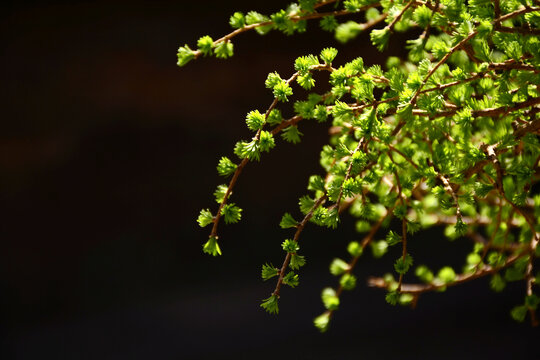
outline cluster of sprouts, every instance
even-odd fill
[[[264,84],[273,93],[274,99],[265,111],[253,110],[244,119],[254,137],[236,143],[233,150],[237,160],[222,156],[217,166],[218,174],[230,180],[215,190],[217,210],[203,209],[198,218],[200,227],[211,226],[211,231],[202,251],[212,255],[222,255],[218,234],[219,222],[236,223],[241,219],[242,209],[231,201],[231,192],[249,162],[258,161],[281,140],[298,144],[303,136],[299,128],[308,122],[327,123],[331,138],[320,154],[321,173],[308,179],[308,193],[299,199],[299,212],[291,211],[283,215],[280,226],[291,229],[291,236],[280,244],[286,254],[279,268],[269,263],[262,265],[262,279],[277,279],[274,290],[260,305],[268,312],[277,314],[282,285],[294,287],[299,284],[299,270],[307,261],[300,249],[302,233],[307,224],[335,228],[347,212],[357,219],[356,229],[364,239],[347,244],[349,259],[335,259],[330,266],[330,272],[338,278],[337,284],[321,291],[325,312],[315,319],[315,325],[324,332],[334,312],[339,308],[341,294],[356,287],[357,279],[352,271],[367,247],[378,258],[390,247],[399,246],[402,251],[389,275],[368,278],[369,285],[386,290],[387,303],[414,306],[420,295],[488,276],[493,290],[502,291],[508,281],[524,282],[524,300],[510,311],[512,318],[522,322],[528,315],[533,326],[538,324],[535,313],[539,304],[540,273],[535,267],[535,261],[540,255],[540,195],[537,188],[540,175],[540,3],[532,0],[394,0],[322,0],[301,0],[269,16],[252,11],[245,14],[237,12],[230,17],[230,24],[235,30],[220,39],[201,36],[194,51],[187,44],[178,50],[178,65],[182,66],[201,56],[231,57],[234,51],[232,38],[252,29],[262,35],[276,29],[288,35],[305,31],[309,20],[318,21],[322,29],[334,32],[338,42],[352,41],[360,32],[369,30],[373,46],[382,52],[394,32],[408,32],[412,37],[403,44],[409,52],[406,59],[390,57],[382,64],[367,67],[361,57],[340,65],[336,64],[337,49],[329,48],[295,59],[293,72],[285,77],[272,71]],[[444,227],[444,235],[451,240],[461,237],[471,238],[471,249],[460,270],[447,266],[440,269],[429,269],[408,252],[408,243],[414,240],[416,233],[435,226]],[[331,90],[318,93],[315,72],[328,72]],[[294,114],[282,114],[279,104],[294,100]],[[296,85],[310,92],[306,98],[293,100]]]

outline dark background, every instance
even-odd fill
[[[222,258],[211,258],[200,251],[209,231],[194,223],[200,208],[215,208],[212,192],[222,181],[214,170],[220,155],[231,156],[235,141],[249,136],[242,119],[251,109],[265,110],[273,99],[263,83],[268,73],[276,70],[286,77],[290,76],[294,58],[334,45],[340,50],[336,64],[362,55],[368,65],[384,61],[363,35],[344,49],[312,22],[307,33],[289,38],[276,32],[264,37],[249,32],[234,39],[236,54],[231,60],[201,59],[183,68],[176,67],[176,48],[188,42],[193,48],[199,36],[209,34],[215,39],[230,31],[227,18],[235,11],[259,10],[266,13],[277,10],[287,2],[210,1],[31,1],[3,3],[1,11],[0,108],[0,236],[1,359],[185,359],[234,358],[337,359],[349,356],[380,359],[465,359],[482,358],[501,359],[538,356],[539,330],[511,321],[508,310],[523,300],[524,283],[511,284],[503,294],[494,294],[484,279],[438,294],[423,295],[416,310],[387,306],[383,292],[364,286],[366,277],[390,271],[397,252],[375,262],[368,253],[358,265],[359,288],[345,295],[328,333],[321,335],[312,325],[312,319],[323,311],[319,296],[322,287],[337,284],[326,269],[334,256],[344,256],[347,242],[358,239],[353,222],[345,217],[341,228],[334,232],[308,227],[302,237],[302,247],[309,263],[301,272],[301,286],[283,291],[280,316],[270,316],[259,308],[260,300],[270,294],[275,283],[262,283],[259,276],[262,262],[282,263],[281,241],[292,233],[276,226],[284,210],[298,216],[297,197],[304,194],[308,175],[321,173],[317,155],[327,139],[327,126],[309,122],[301,125],[305,140],[298,147],[283,142],[260,163],[249,165],[238,183],[233,200],[245,210],[242,223],[221,227]],[[449,264],[459,270],[471,245],[465,240],[448,243],[438,229],[410,242],[416,262],[438,267]],[[387,54],[399,55],[403,44],[395,38]]]

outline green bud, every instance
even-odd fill
[[[234,48],[233,44],[229,41],[222,41],[217,44],[214,50],[217,58],[221,58],[225,59],[233,56],[234,52]]]
[[[179,48],[177,54],[178,60],[177,65],[181,67],[185,65],[190,61],[195,58],[195,53],[194,51],[190,49],[188,45]]]
[[[287,213],[285,213],[282,218],[280,222],[280,227],[284,229],[287,228],[293,228],[297,226],[298,224],[298,222],[293,218],[291,214]]]
[[[203,54],[204,55],[211,55],[212,53],[213,45],[213,41],[211,37],[209,36],[203,36],[198,40],[197,44],[198,48]]]
[[[299,250],[299,246],[297,242],[293,240],[287,239],[282,243],[282,246],[283,250],[289,253],[295,253]]]
[[[314,319],[314,325],[322,332],[326,332],[328,329],[329,324],[330,320],[330,313],[326,312],[325,312]]]
[[[231,27],[236,29],[244,27],[246,23],[245,18],[243,13],[239,12],[235,12],[231,17],[230,16],[229,23]]]
[[[279,310],[278,303],[278,296],[276,295],[272,295],[268,298],[263,300],[263,301],[260,306],[265,309],[268,313],[273,314],[278,314]]]
[[[370,36],[373,45],[380,51],[382,51],[387,47],[390,36],[390,30],[386,27],[382,29],[376,29],[371,31]]]
[[[321,296],[324,305],[326,309],[331,310],[337,310],[339,306],[340,302],[340,300],[336,293],[334,289],[328,287],[324,289],[323,290]]]
[[[527,307],[525,305],[521,305],[513,308],[510,313],[512,318],[516,321],[521,322],[523,322],[526,316],[527,311]]]
[[[224,218],[225,223],[227,224],[236,223],[241,219],[241,215],[242,209],[238,207],[233,203],[229,204],[224,205],[221,211],[221,214]]]
[[[331,274],[337,276],[342,274],[349,270],[349,264],[343,260],[338,258],[335,258],[332,262],[330,266],[330,270]]]
[[[363,251],[361,244],[355,241],[351,241],[353,242],[350,242],[347,248],[347,250],[351,256],[356,257],[358,257],[362,255]]]
[[[200,214],[197,220],[199,226],[204,227],[205,227],[210,224],[213,223],[214,219],[212,214],[209,209],[204,209],[200,211]]]
[[[276,276],[279,275],[280,270],[275,267],[271,264],[264,264],[262,267],[261,276],[264,281]]]
[[[456,275],[453,269],[452,268],[447,266],[448,267],[443,267],[439,272],[437,277],[443,282],[446,283],[450,283],[454,281],[456,277]]]
[[[203,252],[209,254],[213,256],[221,255],[222,253],[219,246],[217,242],[217,238],[215,237],[210,237],[207,242],[203,245]]]
[[[356,277],[353,275],[349,273],[344,273],[346,274],[343,274],[340,280],[340,284],[343,288],[345,290],[351,290],[355,288],[356,284]]]
[[[337,55],[338,52],[337,49],[333,48],[326,48],[322,50],[320,54],[320,58],[327,64],[331,64],[334,59]]]

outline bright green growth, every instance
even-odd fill
[[[278,314],[279,310],[278,303],[278,296],[276,295],[272,295],[268,298],[263,300],[263,301],[260,306],[266,310],[268,312],[272,314]]]
[[[224,184],[220,185],[219,185],[214,193],[214,195],[215,199],[218,204],[222,203],[225,199],[225,197],[227,194],[228,189],[227,185],[222,185]]]
[[[284,276],[283,281],[284,284],[288,285],[293,288],[299,285],[299,276],[293,272],[291,271]]]
[[[358,257],[362,255],[363,251],[363,247],[358,242],[354,241],[352,242],[350,242],[347,248],[347,250],[351,256],[356,257]]]
[[[421,265],[417,267],[415,271],[415,275],[423,282],[427,283],[431,283],[434,279],[434,275],[428,267],[424,265]]]
[[[388,292],[385,297],[386,302],[391,305],[395,305],[398,303],[399,299],[399,293],[396,291],[390,291],[392,292]]]
[[[349,270],[349,266],[348,263],[341,259],[337,258],[335,258],[332,262],[330,266],[330,270],[331,274],[337,276],[342,274]]]
[[[330,314],[331,313],[325,312],[314,319],[314,324],[321,332],[325,332],[329,329],[328,328],[330,320]]]
[[[299,255],[295,253],[296,254],[292,254],[291,257],[290,263],[289,265],[292,269],[297,270],[301,267],[305,265],[306,263],[305,257],[301,255]]]
[[[396,260],[394,264],[394,268],[397,273],[400,274],[405,274],[413,264],[413,260],[411,256],[407,253],[405,257],[401,257]]]
[[[320,58],[327,64],[331,65],[333,60],[334,60],[337,55],[338,52],[337,49],[333,48],[326,48],[321,51]]]
[[[301,137],[303,134],[299,131],[297,126],[290,126],[282,130],[282,138],[286,141],[295,144],[299,143],[301,141]]]
[[[285,213],[282,218],[280,222],[280,227],[284,229],[289,228],[294,228],[298,226],[298,222],[294,219],[292,215],[288,213]]]
[[[344,273],[340,279],[340,284],[343,288],[345,290],[351,290],[355,288],[356,286],[356,277],[352,274],[348,273]]]
[[[321,296],[325,312],[313,321],[318,330],[326,331],[344,290],[353,290],[356,285],[355,266],[363,266],[360,257],[367,246],[376,259],[391,251],[396,260],[385,276],[369,278],[369,285],[386,291],[386,301],[392,305],[415,305],[418,297],[487,276],[494,291],[504,291],[507,282],[522,281],[527,295],[509,312],[516,321],[533,320],[538,309],[540,274],[536,266],[540,252],[540,198],[539,190],[540,125],[540,5],[534,1],[441,0],[431,1],[300,0],[269,14],[235,12],[228,21],[234,31],[216,40],[208,36],[199,37],[195,51],[186,44],[178,49],[178,65],[183,66],[202,56],[228,58],[234,55],[234,37],[252,29],[262,36],[274,30],[289,35],[306,31],[309,21],[315,21],[323,30],[333,32],[337,41],[351,44],[351,50],[364,48],[353,41],[359,34],[368,32],[373,49],[404,48],[409,52],[403,58],[383,56],[379,64],[367,65],[359,56],[348,62],[341,61],[336,48],[322,47],[290,61],[291,72],[284,77],[271,71],[264,84],[274,96],[265,107],[248,113],[244,120],[251,133],[249,140],[240,140],[232,150],[239,159],[238,165],[223,155],[217,164],[218,175],[229,178],[229,183],[218,186],[214,193],[218,210],[203,209],[197,219],[198,225],[212,229],[202,251],[214,256],[222,254],[217,242],[220,222],[237,223],[243,211],[231,201],[236,183],[243,170],[283,142],[299,144],[304,137],[304,127],[326,124],[330,133],[329,143],[316,151],[320,158],[321,172],[308,178],[307,195],[299,195],[299,210],[290,210],[281,219],[279,226],[292,234],[281,244],[285,252],[284,273],[269,263],[262,266],[262,280],[276,279],[276,288],[261,306],[270,313],[276,314],[283,285],[295,288],[299,283],[299,270],[306,262],[304,255],[298,254],[305,227],[316,226],[335,228],[349,222],[344,217],[351,216],[361,239],[348,241],[346,257],[332,260],[329,271],[337,277],[334,288],[326,287]],[[458,272],[440,261],[435,251],[429,259],[420,259],[441,268],[436,274],[425,265],[417,266],[411,276],[414,252],[424,232],[432,228],[429,241],[470,241],[473,250],[454,263],[463,264]],[[260,192],[271,201],[272,191],[284,191],[282,186]],[[407,40],[400,44],[394,33],[402,33]]]
[[[293,240],[287,239],[282,244],[282,246],[283,250],[289,253],[295,253],[299,250],[299,246],[297,242]]]
[[[221,42],[216,45],[215,50],[216,57],[225,59],[229,57],[232,57],[234,53],[234,47],[232,43],[230,42]]]
[[[264,114],[261,114],[258,110],[254,110],[254,111],[249,112],[246,117],[246,123],[249,129],[253,131],[261,130],[263,126],[265,123],[265,118]]]
[[[334,289],[330,288],[324,288],[321,295],[322,301],[326,309],[331,310],[337,310],[339,306],[340,302],[339,298],[336,293]]]
[[[195,52],[190,49],[188,45],[179,48],[177,54],[178,62],[177,60],[177,65],[179,66],[183,66],[185,65],[192,60],[195,59]]]
[[[390,247],[397,244],[401,242],[401,236],[394,232],[395,231],[390,230],[386,237],[386,241]]]
[[[203,250],[204,252],[213,256],[221,255],[222,253],[220,248],[217,242],[217,238],[215,237],[210,237],[207,242],[203,245]]]
[[[233,203],[231,203],[223,206],[222,211],[221,209],[221,214],[224,218],[225,223],[229,224],[232,223],[237,223],[241,218],[241,214],[242,210]]]
[[[234,173],[237,169],[237,165],[232,162],[231,160],[226,157],[222,157],[219,162],[217,168],[218,174],[225,177],[230,175]]]
[[[198,49],[205,55],[210,55],[212,54],[213,44],[214,43],[211,37],[209,36],[203,36],[197,41]]]
[[[443,267],[439,272],[437,276],[438,279],[445,283],[450,283],[454,281],[456,277],[455,271],[450,267],[446,266],[448,267]]]
[[[197,219],[199,226],[204,227],[205,227],[210,224],[213,223],[214,219],[212,213],[207,209],[202,209],[199,216]]]
[[[265,281],[275,276],[279,275],[280,270],[275,267],[271,264],[266,264],[262,266],[261,276],[264,281],[265,279]]]

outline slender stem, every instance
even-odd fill
[[[517,140],[529,133],[533,133],[540,130],[540,119],[535,119],[537,120],[532,121],[525,126],[518,128],[514,133],[514,138]],[[466,179],[470,178],[473,174],[477,173],[482,170],[484,166],[491,162],[490,158],[485,160],[481,160],[464,172],[464,178]],[[509,150],[508,147],[502,147],[497,146],[494,151],[497,155],[505,152]]]
[[[226,35],[218,39],[213,42],[213,47],[222,42],[227,42],[238,35],[244,32],[256,29],[256,28],[273,25],[275,21],[269,20],[263,22],[246,25],[241,28],[237,29]],[[314,13],[302,16],[294,15],[290,16],[290,19],[295,22],[306,20],[315,19],[330,16],[340,16],[352,14],[352,12],[345,10],[340,10],[336,11],[320,13]],[[329,0],[315,5],[314,8],[316,9],[329,4],[334,3],[339,0]],[[379,2],[378,3],[366,5],[360,8],[360,11],[366,10],[370,8],[380,6]],[[202,55],[202,50],[196,50],[193,52],[195,59]]]
[[[326,201],[327,197],[328,196],[324,195],[317,199],[317,200],[310,210],[305,216],[298,226],[293,239],[294,241],[298,242],[300,235],[304,229],[306,225],[313,215],[314,211]],[[285,274],[286,269],[289,263],[291,258],[291,254],[287,252],[287,254],[282,265],[279,273],[279,277],[274,291],[272,294],[273,295],[279,296],[281,288]]]
[[[499,32],[512,33],[517,33],[525,35],[540,35],[540,29],[531,29],[519,27],[514,27],[499,26],[495,27],[495,30]]]
[[[494,5],[494,12],[495,18],[500,18],[501,14],[500,5],[500,0],[495,0],[493,1]]]
[[[533,12],[540,11],[540,7],[524,7],[512,12],[501,16],[493,21],[494,24],[503,22],[511,18],[527,13]]]
[[[394,18],[390,24],[385,27],[389,30],[393,30],[393,28],[397,22],[398,22],[409,7],[415,3],[415,0],[412,0],[408,2],[403,8]]]
[[[474,31],[471,33],[448,51],[441,59],[429,72],[425,77],[422,83],[415,93],[410,101],[410,104],[415,104],[418,96],[423,87],[424,87],[429,79],[441,65],[445,63],[452,54],[459,49],[468,41],[477,35],[478,31]]]
[[[363,239],[360,244],[363,250],[371,243],[375,236],[378,231],[386,220],[393,215],[393,211],[399,200],[397,200],[391,207],[387,209],[386,214],[379,219],[371,228],[369,232]],[[357,263],[360,257],[360,255],[353,257],[349,263],[347,268],[346,273],[350,274],[353,270]],[[344,290],[343,285],[340,284],[336,292],[336,296],[339,298]],[[329,310],[328,312],[330,316],[332,315],[335,310]],[[393,188],[389,190],[392,192]]]
[[[460,205],[459,204],[458,197],[455,191],[447,177],[439,173],[437,175],[441,181],[442,181],[447,192],[449,192],[453,199],[456,207],[456,214],[457,220],[462,220],[461,209]]]
[[[340,187],[339,193],[336,202],[336,206],[339,206],[343,193],[343,186],[350,176],[352,169],[353,165],[353,161],[351,158],[342,184]],[[363,144],[365,139],[361,138],[356,147],[353,153],[359,151]]]
[[[521,258],[528,254],[528,251],[511,256],[502,266],[494,267],[487,265],[482,266],[478,271],[465,274],[458,275],[454,281],[447,283],[440,281],[434,281],[428,284],[402,284],[401,291],[402,293],[417,294],[421,294],[426,292],[435,291],[442,288],[454,286],[492,274],[493,274],[511,265]],[[374,287],[388,289],[391,284],[387,283],[383,278],[377,277],[372,277],[368,279],[368,285]]]
[[[527,266],[525,275],[526,281],[526,292],[527,296],[532,296],[533,292],[532,287],[535,280],[533,273],[533,262],[534,254],[539,242],[538,237],[539,239],[538,232],[531,240],[530,248],[531,252]],[[531,318],[531,326],[538,326],[539,323],[536,317],[536,312],[534,308],[528,308]]]
[[[238,179],[244,168],[250,160],[246,156],[240,163],[237,167],[228,186],[227,190],[224,196],[223,200],[220,204],[216,215],[213,220],[213,224],[211,232],[210,237],[218,238],[218,226],[221,216],[222,210],[227,203],[227,201]],[[277,106],[278,101],[275,97],[271,104],[265,113],[265,121],[273,109]],[[289,86],[299,75],[299,72],[295,72],[286,82]],[[318,65],[311,68],[311,70],[327,70],[329,66],[325,65]],[[259,129],[252,140],[259,140],[261,133],[262,129]],[[283,125],[283,127],[289,126],[294,121],[289,121],[287,125]],[[295,119],[296,122],[301,121],[301,116],[299,119]],[[272,131],[272,134],[278,133],[276,132]]]
[[[407,255],[407,218],[405,215],[402,219],[402,233],[401,237],[402,247],[402,260],[404,263]],[[406,205],[403,195],[401,182],[397,170],[394,170],[394,175],[396,180],[398,191],[398,198],[402,205],[402,207]],[[396,291],[401,293],[401,286],[403,279],[404,274],[400,273],[398,284]],[[391,153],[389,151],[388,155],[393,164],[397,166],[393,158]]]

